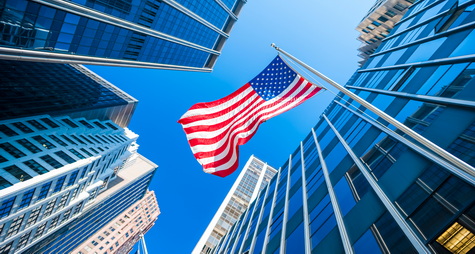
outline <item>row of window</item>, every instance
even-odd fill
[[[46,118],[42,118],[35,120],[36,119],[28,120],[24,121],[31,126],[26,125],[24,122],[16,122],[10,124],[25,134],[32,133],[36,131],[41,131],[46,130],[49,128],[58,128],[59,124],[54,119]],[[98,121],[93,121],[91,125],[88,121],[84,120],[77,121],[82,125],[89,129],[95,128],[93,125],[103,130],[110,129],[114,130],[118,130],[118,127],[108,121],[103,124]],[[6,124],[0,124],[0,132],[9,137],[15,136],[19,135],[18,131],[14,130]],[[59,120],[63,122],[63,123],[72,128],[77,128],[80,126],[69,118],[65,118]],[[30,127],[32,126],[34,129]]]

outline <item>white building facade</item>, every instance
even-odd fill
[[[192,252],[193,254],[208,253],[217,245],[222,238],[234,224],[241,215],[256,198],[258,193],[264,188],[277,172],[278,171],[259,159],[252,155],[247,162],[230,190],[202,236]]]
[[[113,180],[131,155],[136,153],[138,146],[135,142],[139,136],[127,129],[122,128],[110,121],[88,120],[83,118],[53,117],[46,115],[13,119],[0,122],[0,253],[21,253],[57,230],[62,224],[66,224],[76,218],[92,204],[98,194],[107,189],[109,181]]]

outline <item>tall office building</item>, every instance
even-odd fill
[[[113,1],[101,0],[5,0],[0,3],[0,59],[48,62],[75,63],[182,70],[203,71],[211,71],[246,0],[209,0],[203,1],[181,0],[117,0]]]
[[[137,150],[136,140],[138,136],[129,130],[121,128],[110,121],[91,121],[84,118],[54,117],[42,115],[34,117],[20,118],[0,122],[0,234],[0,253],[20,253],[55,233],[65,225],[75,220],[92,206],[98,203],[105,190],[109,191],[117,181],[123,181],[121,176],[125,163]]]
[[[197,254],[200,253],[206,254],[210,252],[227,232],[229,229],[237,220],[250,204],[256,199],[257,195],[268,183],[274,176],[277,171],[266,163],[253,156],[251,156],[247,162],[230,190],[202,236],[192,252]]]
[[[363,58],[359,61],[360,67],[367,61],[369,57],[377,48],[381,43],[382,40],[387,37],[398,21],[403,17],[409,6],[413,4],[416,0],[377,0],[356,28],[360,35],[357,39],[362,42],[361,46],[358,49],[360,58]]]
[[[153,191],[147,191],[144,197],[133,204],[125,211],[113,219],[107,224],[86,240],[78,247],[70,253],[103,253],[106,251],[111,254],[129,254],[133,247],[154,224],[160,212],[156,198]]]
[[[0,120],[47,114],[53,116],[67,115],[71,117],[84,117],[88,119],[111,120],[122,127],[126,127],[129,123],[137,105],[138,101],[88,69],[83,66],[75,64],[61,64],[0,60]]]
[[[343,94],[339,94],[323,113],[316,125],[290,156],[288,160],[215,249],[212,253],[470,253],[475,252],[475,170],[456,166],[431,152],[421,144],[403,134]],[[433,0],[421,0],[414,3],[363,67],[356,72],[345,86],[352,91],[473,167],[475,163],[475,1]]]
[[[128,158],[122,169],[118,168],[119,171],[116,178],[110,181],[108,188],[98,195],[93,204],[73,220],[56,231],[38,241],[31,247],[22,253],[29,254],[40,254],[72,253],[72,251],[100,230],[105,235],[119,229],[120,226],[114,225],[109,227],[106,234],[102,231],[104,226],[129,208],[135,203],[143,198],[147,191],[157,166],[152,162],[140,155],[136,153]],[[102,239],[98,237],[96,240],[91,240],[92,245],[98,244]],[[125,234],[130,234],[130,232],[121,232]],[[107,244],[111,248],[112,243]],[[102,252],[109,252],[107,249]]]

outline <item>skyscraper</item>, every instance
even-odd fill
[[[125,167],[119,170],[116,178],[110,181],[109,187],[97,196],[93,204],[77,217],[70,222],[51,234],[34,243],[34,245],[22,253],[48,253],[52,254],[59,253],[70,253],[81,244],[97,232],[112,220],[128,209],[136,202],[143,198],[149,186],[156,169],[157,165],[138,154],[134,154],[124,163]],[[107,229],[110,233],[114,232],[119,226],[114,225]],[[98,244],[99,238],[90,242],[92,244]]]
[[[129,130],[121,128],[110,121],[88,120],[82,118],[39,116],[0,121],[0,123],[0,176],[0,223],[1,227],[0,242],[0,253],[21,252],[50,236],[64,225],[78,218],[85,211],[90,210],[90,206],[96,204],[104,191],[112,189],[116,181],[122,181],[120,169],[131,156],[136,153],[137,147],[135,142],[138,136]]]
[[[473,253],[475,246],[475,169],[465,170],[439,157],[419,143],[400,132],[343,94],[339,94],[323,113],[316,125],[282,166],[277,174],[211,253],[446,253]],[[361,69],[357,70],[347,84],[347,88],[470,165],[475,166],[475,34],[475,1],[421,0],[414,3]]]
[[[239,217],[256,198],[258,193],[266,186],[269,181],[276,174],[276,170],[254,156],[251,156],[220,206],[204,233],[195,247],[192,253],[200,253],[207,254],[214,248],[219,241],[228,231],[231,226],[236,222]]]
[[[380,45],[382,40],[388,36],[395,24],[403,17],[409,6],[413,4],[416,0],[378,0],[372,7],[361,21],[361,23],[355,28],[361,34],[357,39],[362,42],[361,46],[357,50],[360,51],[359,56],[362,58],[359,62],[361,66],[367,61],[369,57],[376,49]]]
[[[47,114],[53,116],[66,115],[72,117],[85,117],[86,119],[111,120],[122,127],[126,127],[129,123],[137,105],[138,101],[80,64],[61,64],[0,60],[0,120]]]
[[[0,58],[31,61],[91,64],[198,71],[211,71],[246,0],[191,1],[187,0],[143,0],[139,1],[125,0],[110,1],[102,0],[75,0],[71,1],[59,0],[32,1],[24,0],[5,0],[0,5]]]
[[[87,239],[78,247],[70,253],[100,253],[106,251],[109,253],[122,254],[130,253],[133,247],[154,224],[160,212],[156,198],[153,191],[147,191],[144,197],[133,204],[126,210],[113,219],[107,224],[93,235]]]

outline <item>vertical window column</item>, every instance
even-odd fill
[[[407,223],[403,218],[401,214],[397,211],[395,207],[365,167],[343,138],[338,132],[329,120],[325,114],[322,114],[323,117],[327,122],[330,127],[334,132],[336,136],[341,143],[347,151],[350,156],[363,174],[378,197],[396,222],[403,231],[408,238],[419,253],[432,253],[418,237],[417,235]]]

